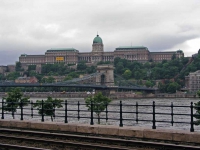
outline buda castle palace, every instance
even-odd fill
[[[184,54],[182,50],[163,52],[150,52],[147,47],[141,46],[122,46],[118,47],[112,52],[108,52],[104,51],[104,47],[103,42],[100,36],[98,35],[94,38],[92,46],[92,51],[90,52],[78,52],[80,51],[73,48],[52,48],[46,51],[44,55],[31,55],[23,54],[19,57],[19,61],[22,65],[23,66],[32,65],[51,64],[58,63],[62,62],[66,64],[76,64],[81,61],[85,61],[88,63],[94,63],[94,64],[101,61],[105,62],[108,61],[113,62],[116,57],[118,57],[132,61],[137,61],[143,63],[150,61],[156,62],[160,62],[163,60],[171,60],[172,56],[175,54],[177,58],[184,57]]]

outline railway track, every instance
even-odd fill
[[[42,132],[39,131],[23,130],[14,129],[0,128],[0,145],[2,149],[3,150],[3,147],[13,146],[13,147],[7,149],[11,150],[18,149],[22,149],[27,150],[32,148],[32,150],[45,150],[49,149],[56,150],[66,150],[70,149],[83,150],[89,149],[102,150],[158,150],[195,150],[200,149],[200,146],[185,145],[177,144],[172,144],[161,142],[155,142],[136,140],[132,140],[116,138],[112,138],[96,136],[81,135],[75,134],[52,133],[48,131]],[[16,147],[19,146],[18,148],[13,148]]]

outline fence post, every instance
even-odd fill
[[[123,127],[123,123],[122,112],[122,101],[120,101],[120,122],[119,126],[122,127]]]
[[[65,100],[65,123],[68,123],[67,114],[67,100]]]
[[[55,121],[55,102],[53,102],[53,117]]]
[[[106,123],[108,120],[108,107],[107,109],[108,104],[106,104]]]
[[[91,100],[91,120],[90,125],[94,125],[93,118],[93,102]]]
[[[23,120],[23,103],[21,99],[20,103],[21,111],[21,120]]]
[[[2,115],[1,119],[4,119],[4,99],[2,99]]]
[[[171,121],[172,127],[174,122],[173,119],[173,114],[174,116],[173,111],[173,102],[171,102]]]
[[[44,101],[42,99],[42,113],[41,111],[42,115],[42,120],[40,121],[44,122]]]
[[[194,128],[193,115],[194,117],[193,112],[193,102],[191,102],[191,107],[190,105],[191,111],[191,124],[190,122],[191,125],[190,132],[194,132]]]
[[[31,101],[31,116],[33,119],[33,101]]]
[[[153,122],[152,120],[153,124],[152,129],[156,129],[155,121],[156,123],[155,116],[155,101],[153,101]]]
[[[14,104],[12,100],[11,104],[12,114],[13,120],[14,118],[14,110],[13,106]]]
[[[80,104],[78,100],[78,122],[80,118],[80,113],[79,115],[80,111]]]
[[[136,121],[138,124],[138,102],[136,102]]]

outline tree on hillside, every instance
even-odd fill
[[[71,72],[67,75],[70,76],[73,78],[78,78],[79,76],[79,74],[75,72]]]
[[[36,65],[29,65],[28,67],[28,71],[35,70],[36,70]]]
[[[172,56],[172,60],[175,60],[176,59],[176,55],[175,52]]]
[[[55,78],[54,78],[51,76],[50,76],[46,78],[42,78],[41,82],[44,83],[54,83],[55,82]]]
[[[90,96],[85,99],[86,106],[88,107],[88,110],[91,110],[91,103],[93,103],[93,110],[96,114],[98,117],[98,124],[100,124],[100,116],[101,112],[105,110],[106,106],[111,102],[111,99],[107,98],[109,97],[103,96],[101,92],[98,93],[93,96]]]
[[[16,62],[15,71],[21,71],[21,62]]]
[[[118,62],[115,68],[116,73],[118,74],[122,74],[123,72],[124,67],[122,62]]]
[[[77,66],[77,70],[81,70],[82,71],[86,69],[87,67],[87,66],[84,61],[82,61],[78,63]]]
[[[96,67],[94,66],[90,66],[92,67],[87,67],[86,69],[86,73],[90,74],[96,72]]]
[[[148,79],[145,83],[146,87],[153,87],[154,84],[150,81]]]
[[[14,80],[18,78],[19,76],[20,78],[20,73],[18,72],[10,72],[6,77],[7,80]]]
[[[66,76],[64,79],[64,81],[70,80],[74,79],[70,76]]]
[[[29,97],[23,97],[23,95],[20,89],[18,88],[13,89],[11,92],[8,92],[8,96],[7,97],[3,97],[3,100],[5,100],[4,105],[4,111],[8,111],[13,113],[12,114],[13,119],[15,118],[14,114],[17,110],[18,107],[20,107],[20,108],[28,105],[29,101]]]
[[[128,68],[123,74],[122,76],[126,79],[129,79],[131,77],[132,73]]]
[[[0,80],[3,80],[4,79],[4,75],[0,73]]]
[[[50,116],[51,118],[52,123],[53,121],[53,116],[55,116],[55,108],[59,108],[63,107],[62,104],[63,100],[57,99],[53,99],[52,97],[48,97],[47,100],[37,100],[33,107],[37,108],[39,116],[40,115]]]

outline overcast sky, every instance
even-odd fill
[[[48,48],[69,48],[73,47],[81,52],[90,52],[92,49],[92,42],[97,33],[102,38],[104,46],[104,51],[114,51],[115,48],[121,46],[147,46],[150,52],[159,51],[174,51],[180,49],[185,53],[185,56],[190,56],[195,53],[197,53],[200,48],[200,0],[0,0],[0,65],[15,64],[21,54],[44,54]]]

